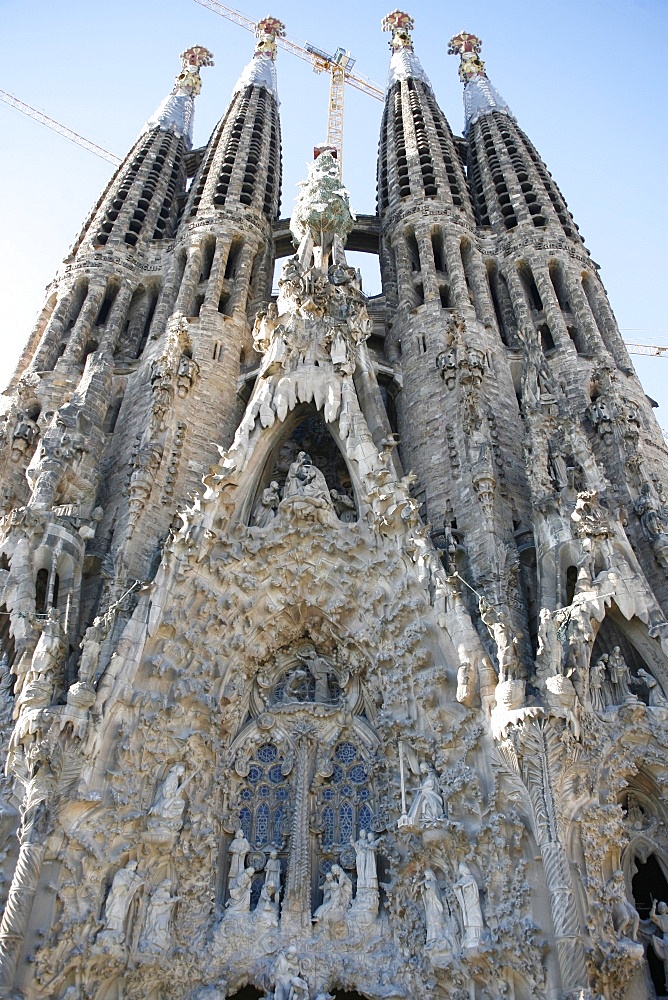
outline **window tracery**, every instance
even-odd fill
[[[258,747],[249,762],[247,776],[238,791],[238,819],[245,836],[257,850],[271,845],[281,849],[288,831],[290,791],[288,779],[284,773],[286,760],[275,743],[267,741]]]
[[[330,854],[349,849],[351,839],[357,836],[361,830],[370,831],[373,818],[372,794],[369,784],[369,768],[358,749],[352,742],[342,741],[335,746],[333,754],[333,766],[331,776],[324,778],[317,792],[321,828],[320,839],[323,850]]]

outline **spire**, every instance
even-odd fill
[[[182,66],[181,71],[176,78],[173,89],[148,120],[142,130],[142,134],[158,127],[165,131],[170,131],[182,138],[187,148],[191,148],[194,113],[194,97],[200,93],[202,84],[199,71],[202,66],[213,66],[213,56],[205,47],[196,45],[181,53],[180,57]]]
[[[392,32],[392,37],[389,43],[392,54],[387,84],[387,91],[397,82],[411,78],[419,80],[431,87],[429,80],[417,57],[414,52],[412,40],[409,32],[414,29],[414,20],[406,13],[396,10],[384,17],[381,23],[382,30]]]
[[[494,111],[514,117],[507,104],[489,80],[486,74],[484,61],[479,57],[483,42],[474,35],[463,31],[450,40],[448,54],[461,56],[459,75],[465,85],[464,94],[465,118],[465,132],[481,117]]]
[[[278,102],[278,95],[275,62],[277,50],[276,39],[285,36],[285,25],[277,19],[272,17],[267,17],[257,23],[255,27],[255,33],[257,40],[252,60],[243,70],[233,90],[233,96],[249,86],[264,86]]]

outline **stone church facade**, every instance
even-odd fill
[[[281,151],[275,59],[282,24],[270,17],[258,24],[256,50],[206,148],[192,150],[192,108],[211,54],[199,45],[187,50],[173,90],[146,126],[93,209],[56,279],[3,402],[0,444],[0,639],[0,724],[6,769],[1,788],[0,996],[33,1000],[250,1000],[414,1000],[643,1000],[668,993],[668,620],[668,461],[662,435],[630,362],[596,268],[551,174],[486,74],[477,37],[463,32],[450,40],[464,86],[466,134],[454,137],[412,46],[410,17],[396,10],[386,18],[392,58],[378,153],[378,214],[353,218],[333,150],[319,149],[289,224],[279,218]],[[379,253],[384,293],[367,299],[345,247]],[[286,258],[273,296],[274,258]]]

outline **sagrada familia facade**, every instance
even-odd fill
[[[319,147],[289,223],[279,219],[281,151],[275,57],[283,25],[271,17],[257,24],[257,47],[206,147],[192,149],[193,105],[212,54],[199,45],[185,51],[174,89],[146,125],[87,219],[53,284],[4,401],[0,435],[0,727],[5,768],[0,801],[0,997],[69,1000],[360,1000],[647,1000],[668,993],[668,454],[652,410],[631,366],[601,281],[556,183],[485,71],[479,39],[464,31],[450,40],[464,87],[465,135],[454,136],[412,46],[410,16],[397,10],[384,19],[392,55],[379,147],[377,214],[354,218],[333,148]],[[345,247],[379,253],[384,292],[368,299]],[[271,295],[275,257],[285,257],[276,295]]]

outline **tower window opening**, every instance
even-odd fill
[[[240,241],[233,241],[229,251],[225,269],[224,277],[226,280],[230,280],[236,276],[238,264],[242,246]]]
[[[538,332],[540,336],[542,349],[545,354],[555,350],[556,346],[549,327],[546,323],[540,325]]]
[[[539,313],[543,312],[544,306],[531,270],[527,264],[521,264],[518,269],[519,274],[528,297],[532,309]]]
[[[414,233],[409,230],[405,235],[407,249],[410,266],[412,271],[418,273],[421,271],[421,264],[418,244],[417,239]]]
[[[205,281],[209,279],[211,272],[216,243],[215,238],[212,237],[205,240],[202,249],[202,260],[200,276],[200,281]]]
[[[442,248],[442,238],[440,232],[436,233],[433,233],[431,239],[435,270],[438,272],[445,272],[444,260],[444,256]]]
[[[48,588],[48,569],[42,568],[36,573],[35,588],[35,610],[37,615],[44,615],[46,612],[46,607]]]

